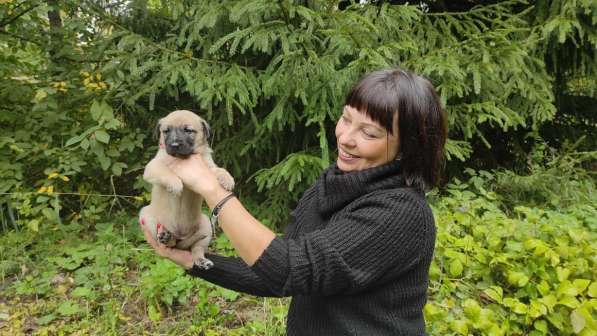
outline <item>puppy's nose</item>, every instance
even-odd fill
[[[171,141],[170,146],[174,148],[178,148],[180,147],[180,143],[175,141],[173,142],[172,143]]]

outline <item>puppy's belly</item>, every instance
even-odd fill
[[[157,209],[151,206],[146,206],[141,211],[140,218],[148,227],[152,233],[157,234],[157,228],[158,224],[167,230],[178,239],[182,239],[186,238],[199,230],[200,220],[200,215],[193,219],[187,218],[182,218],[173,213],[166,213],[161,209]]]

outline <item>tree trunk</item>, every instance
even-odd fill
[[[63,70],[62,64],[63,60],[60,55],[60,51],[62,47],[63,34],[62,27],[63,27],[58,0],[46,0],[49,7],[48,16],[50,27],[49,32],[50,36],[49,47],[48,49],[50,54],[50,64],[51,72],[54,76]]]

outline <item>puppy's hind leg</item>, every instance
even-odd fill
[[[199,230],[195,234],[199,236],[191,248],[191,251],[195,265],[202,269],[207,270],[213,267],[213,262],[205,257],[205,253],[207,250],[212,237],[212,229],[208,217],[203,213],[200,218],[200,223]]]
[[[151,234],[154,239],[157,239],[157,224],[158,222],[156,218],[152,212],[150,206],[146,206],[141,209],[141,210],[139,214],[139,223],[147,228]]]

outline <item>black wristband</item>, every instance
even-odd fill
[[[214,226],[216,222],[220,212],[226,202],[235,196],[233,193],[231,193],[225,197],[217,203],[217,204],[212,210],[210,220],[210,221],[213,227]]]

